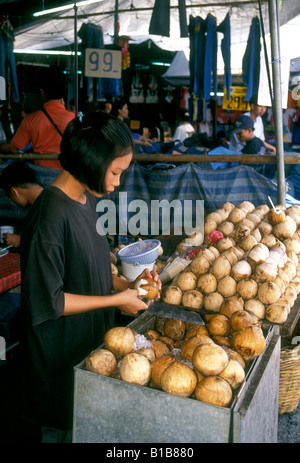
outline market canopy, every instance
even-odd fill
[[[189,37],[180,37],[180,21],[178,5],[178,0],[170,0],[170,29],[169,36],[149,35],[149,29],[155,0],[118,0],[118,9],[119,34],[132,37],[129,43],[140,43],[150,38],[154,42],[160,47],[171,51],[184,51],[188,58],[189,48]],[[189,23],[189,16],[205,18],[209,13],[215,17],[219,25],[228,13],[230,14],[231,32],[231,67],[232,73],[240,72],[242,59],[245,49],[251,24],[252,18],[259,15],[257,1],[245,0],[236,0],[232,2],[225,0],[186,0],[186,18]],[[74,2],[65,2],[71,8],[66,11],[43,16],[20,28],[15,30],[15,38],[14,49],[19,50],[34,50],[74,49]],[[80,1],[76,8],[77,31],[83,23],[90,22],[102,28],[105,45],[113,42],[115,26],[115,0],[100,0],[89,5],[80,6]],[[300,25],[300,0],[280,0],[280,24],[285,26],[284,36],[288,37],[290,58],[300,57],[299,41],[295,40],[295,29]],[[262,14],[266,33],[269,33],[269,23],[268,0],[261,0]],[[223,60],[219,52],[218,69],[220,74],[223,69]]]

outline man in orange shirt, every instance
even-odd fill
[[[64,87],[62,83],[62,79],[50,73],[41,85],[41,91],[42,97],[45,102],[42,109],[28,115],[23,120],[13,137],[9,143],[5,143],[0,146],[0,151],[4,153],[14,153],[25,148],[30,143],[32,143],[33,153],[45,154],[60,153],[60,144],[62,135],[67,125],[76,116],[73,112],[66,110],[64,100]],[[35,164],[52,168],[61,169],[59,160],[35,160]]]

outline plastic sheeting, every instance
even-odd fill
[[[115,203],[118,213],[120,200],[119,192],[126,193],[127,206],[135,200],[143,200],[149,207],[148,221],[150,225],[151,201],[155,200],[160,201],[165,200],[171,203],[174,200],[179,200],[183,204],[183,200],[204,200],[204,209],[206,214],[219,208],[224,202],[229,201],[236,205],[243,200],[249,200],[256,206],[268,202],[268,195],[276,205],[277,199],[277,187],[274,182],[258,173],[252,167],[238,166],[214,170],[202,164],[184,163],[178,165],[167,163],[152,164],[144,166],[134,162],[123,175],[120,188],[108,197]],[[22,221],[25,217],[28,211],[15,205],[0,188],[0,215],[2,219]],[[38,181],[44,187],[50,184],[58,174],[58,170],[32,165]],[[285,202],[287,206],[300,203],[288,194]],[[8,164],[0,164],[0,174],[3,168]],[[128,211],[128,219],[135,214]],[[173,160],[176,163],[176,155]]]

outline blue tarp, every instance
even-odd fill
[[[233,167],[214,170],[193,163],[183,163],[177,166],[165,163],[161,164],[154,164],[144,167],[135,161],[123,175],[121,187],[109,196],[118,206],[119,198],[119,191],[127,192],[127,203],[140,198],[148,203],[152,200],[166,200],[170,202],[175,199],[183,200],[203,200],[206,214],[220,207],[224,202],[229,201],[236,205],[240,202],[247,199],[257,206],[264,203],[268,203],[268,195],[276,205],[277,201],[277,187],[275,183],[250,167],[240,165]],[[4,218],[9,224],[11,219],[24,219],[27,211],[17,206],[0,190],[0,210],[2,224]],[[59,170],[32,165],[39,183],[43,186],[49,185],[58,174]],[[285,202],[287,206],[300,202],[287,194]],[[0,173],[7,164],[3,162],[0,166]],[[176,155],[173,160],[176,161]]]

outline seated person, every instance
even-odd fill
[[[271,152],[276,153],[276,148],[272,145],[266,142],[265,137],[264,130],[264,126],[262,117],[266,111],[266,106],[258,105],[258,95],[253,95],[249,102],[250,106],[250,111],[243,114],[251,117],[254,122],[254,132],[255,136],[261,139],[264,143],[266,149]]]
[[[264,142],[259,138],[254,135],[254,122],[250,116],[240,115],[236,120],[234,125],[233,134],[236,135],[237,139],[244,144],[243,148],[241,150],[243,154],[265,154],[266,150]]]
[[[38,184],[34,171],[25,162],[17,161],[9,164],[4,168],[0,177],[0,188],[2,188],[8,197],[16,204],[24,208],[31,206],[39,195],[43,190],[42,186]],[[6,233],[4,237],[6,244],[18,248],[20,245],[20,235],[16,234],[10,234]]]
[[[184,108],[180,108],[179,113],[179,124],[174,133],[173,140],[175,141],[177,140],[183,143],[186,138],[187,138],[195,132],[194,128],[189,122],[190,116],[188,110]]]

